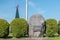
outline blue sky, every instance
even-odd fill
[[[29,18],[33,15],[38,13],[42,15],[45,19],[52,18],[57,19],[55,20],[60,20],[60,0],[28,0],[28,18]],[[0,18],[7,20],[9,22],[10,22],[15,18],[16,10],[16,6],[18,3],[19,7],[19,13],[20,17],[25,18],[25,2],[26,4],[25,0],[0,0]]]

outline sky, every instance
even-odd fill
[[[45,20],[51,18],[53,18],[57,20],[60,20],[60,0],[28,0],[28,20],[32,15],[37,14],[39,14],[43,16],[45,19]],[[0,0],[0,19],[4,19],[8,21],[9,22],[10,22],[15,18],[16,12],[16,5],[19,5],[19,15],[21,18],[25,18],[25,16],[26,12],[25,14],[26,8],[25,9],[26,5],[25,7],[26,3],[26,0]]]

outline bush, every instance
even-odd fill
[[[9,24],[6,20],[2,19],[0,19],[0,37],[7,37],[9,33]]]
[[[46,36],[50,37],[54,37],[56,33],[57,34],[58,34],[58,30],[57,21],[54,19],[47,19],[46,22]]]
[[[27,27],[28,25],[26,20],[22,18],[17,18],[13,20],[10,25],[11,25],[13,36],[19,38],[20,37],[24,37],[27,33]]]
[[[58,33],[60,36],[60,20],[58,23]]]

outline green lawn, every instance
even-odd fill
[[[47,39],[52,40],[60,40],[60,37],[50,37]]]
[[[11,38],[3,39],[5,38],[0,38],[0,40],[26,40],[31,38],[26,38],[28,39],[24,38]],[[60,40],[60,37],[48,37],[47,36],[48,40]],[[34,39],[34,38],[33,37],[33,39]],[[36,39],[36,38],[35,37],[35,39]],[[38,38],[37,37],[37,39],[38,39]],[[40,40],[41,40],[41,39],[40,38]],[[45,39],[44,38],[44,40],[45,40]]]

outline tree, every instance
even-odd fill
[[[17,37],[22,37],[26,35],[27,33],[27,28],[28,24],[26,20],[22,18],[17,18],[13,20],[10,25],[11,25],[13,36],[19,38]]]
[[[6,20],[2,19],[0,19],[0,37],[7,37],[9,33],[9,24]]]
[[[57,34],[58,33],[58,29],[57,22],[55,19],[47,19],[46,22],[46,36],[50,37],[54,37],[56,33]]]

